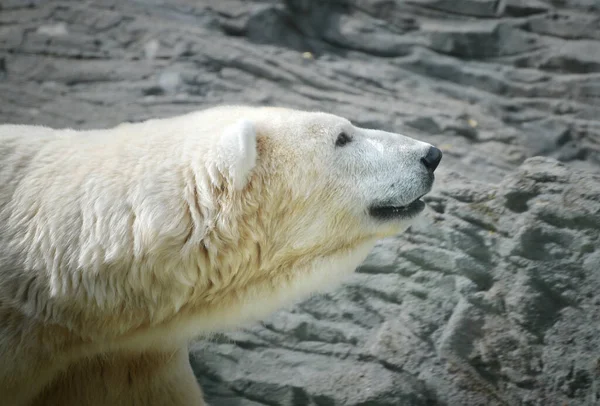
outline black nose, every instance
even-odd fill
[[[428,169],[433,172],[438,166],[442,158],[442,154],[441,150],[433,146],[429,148],[429,149],[426,155],[421,160]]]

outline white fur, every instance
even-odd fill
[[[407,219],[384,221],[370,217],[369,206],[381,202],[403,206],[430,190],[432,179],[420,162],[430,145],[396,134],[359,128],[339,116],[274,108],[223,107],[166,119],[117,126],[113,129],[88,131],[59,130],[30,126],[0,125],[0,357],[0,399],[11,405],[57,403],[105,405],[118,403],[203,404],[185,356],[185,347],[191,338],[262,318],[277,308],[334,285],[360,264],[378,239],[404,230],[411,222]],[[343,130],[353,141],[340,148],[335,146],[336,137]],[[150,382],[143,381],[148,372],[157,377]],[[129,385],[119,380],[128,374]]]
[[[245,186],[248,176],[256,164],[257,153],[256,150],[256,135],[254,126],[250,121],[242,119],[238,122],[226,128],[218,144],[217,160],[219,170],[227,174],[230,178],[237,190],[241,190]]]

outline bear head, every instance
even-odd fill
[[[344,274],[352,271],[361,263],[378,240],[405,230],[426,205],[419,199],[431,190],[434,180],[434,172],[441,158],[441,152],[431,145],[399,134],[357,127],[346,119],[330,114],[275,108],[255,108],[229,107],[216,114],[224,119],[215,119],[223,127],[214,143],[206,166],[211,190],[213,219],[210,227],[212,256],[222,258],[237,258],[237,262],[220,269],[228,274],[220,285],[233,289],[243,286],[245,291],[255,286],[251,307],[258,307],[259,298],[280,297],[273,302],[286,301],[330,286]]]

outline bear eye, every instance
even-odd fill
[[[347,144],[352,141],[351,137],[346,133],[345,132],[341,132],[338,136],[335,143],[336,147],[341,147]]]

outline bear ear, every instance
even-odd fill
[[[222,134],[217,147],[217,166],[219,170],[232,184],[236,190],[240,190],[244,188],[247,183],[249,175],[256,164],[257,152],[256,132],[254,124],[248,120],[242,119],[236,123],[227,127]]]

